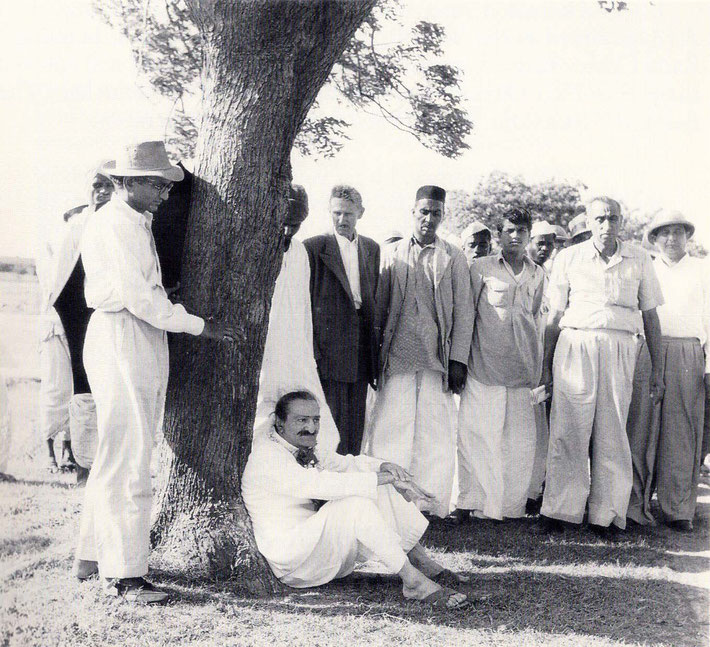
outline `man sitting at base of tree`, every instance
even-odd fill
[[[404,597],[451,609],[460,608],[468,603],[467,596],[441,585],[465,583],[468,578],[449,571],[429,558],[419,541],[428,523],[411,500],[432,498],[413,482],[409,473],[397,465],[366,456],[343,456],[317,448],[320,408],[316,397],[308,391],[292,391],[282,396],[276,404],[271,431],[256,438],[243,475],[242,495],[253,524],[257,545],[276,575],[283,583],[296,588],[318,586],[351,573],[358,561],[376,559],[402,579]]]

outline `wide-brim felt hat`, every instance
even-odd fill
[[[119,151],[115,160],[105,164],[100,168],[104,174],[122,177],[139,177],[143,176],[160,177],[172,182],[178,182],[184,179],[184,172],[179,166],[171,165],[163,141],[147,141],[128,145]]]
[[[569,234],[563,226],[559,225],[553,225],[555,230],[556,240],[569,240]]]
[[[590,231],[588,225],[586,216],[585,212],[576,216],[569,222],[568,226],[570,233],[572,239],[588,231]]]
[[[679,224],[684,226],[686,230],[688,239],[692,237],[696,228],[680,211],[661,211],[653,218],[647,230],[647,234],[650,242],[654,242],[659,229],[665,226]]]

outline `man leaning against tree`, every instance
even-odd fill
[[[619,240],[622,218],[619,202],[607,197],[596,197],[590,201],[586,213],[593,238],[578,245],[562,250],[555,259],[548,287],[549,310],[545,336],[545,354],[542,383],[553,389],[546,482],[541,513],[543,522],[549,531],[563,530],[562,521],[581,524],[587,505],[589,529],[604,539],[615,539],[618,529],[624,529],[632,479],[632,463],[626,428],[640,333],[644,333],[651,357],[652,369],[648,387],[650,397],[657,401],[663,394],[660,327],[656,308],[664,302],[650,256],[643,248]]]
[[[116,189],[108,205],[88,219],[80,247],[86,275],[85,292],[87,305],[93,309],[84,344],[84,363],[96,406],[99,444],[86,487],[74,573],[81,580],[99,573],[105,594],[147,604],[164,602],[169,596],[147,582],[151,501],[150,459],[157,430],[162,423],[168,375],[167,332],[182,332],[222,341],[234,341],[234,331],[189,314],[182,305],[171,303],[164,289],[151,227],[152,215],[170,191],[173,182],[183,179],[183,170],[170,164],[162,141],[151,141],[125,146],[114,161],[101,168],[110,177]]]

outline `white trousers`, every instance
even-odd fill
[[[482,516],[495,519],[523,517],[532,473],[536,441],[535,417],[529,389],[485,385],[469,376],[459,405],[458,434],[458,469],[459,493],[457,508],[471,510]]]
[[[378,394],[364,441],[364,453],[400,465],[410,471],[416,482],[436,498],[436,504],[429,511],[441,517],[446,516],[449,511],[456,459],[456,408],[452,393],[443,390],[441,372],[424,370],[416,373],[394,375],[388,378]]]
[[[11,444],[11,433],[8,396],[8,391],[4,375],[0,372],[0,473],[6,473],[10,454]]]
[[[64,335],[53,334],[40,342],[39,348],[41,381],[39,399],[40,406],[39,417],[40,432],[45,441],[56,437],[60,440],[69,440],[69,404],[73,391],[73,382],[71,362],[67,341]]]
[[[548,451],[549,437],[549,427],[547,413],[547,402],[542,402],[534,406],[534,412],[536,428],[536,439],[535,454],[531,479],[528,489],[528,493],[527,498],[535,500],[542,495],[546,472],[546,464]]]
[[[287,585],[298,588],[317,586],[350,574],[358,562],[374,559],[381,562],[390,573],[398,573],[407,561],[407,554],[419,541],[428,525],[426,520],[414,505],[405,501],[391,485],[378,487],[377,501],[362,497],[351,497],[327,502],[316,514],[304,523],[322,524],[323,528],[318,542],[309,556],[299,567],[280,578]]]
[[[582,522],[587,503],[589,523],[607,527],[612,523],[625,529],[627,508],[632,485],[632,461],[626,430],[626,425],[631,397],[638,342],[633,335],[619,331],[562,329],[556,348],[553,365],[553,394],[546,482],[541,515],[578,524]],[[592,442],[591,481],[589,453],[590,436]]]
[[[168,351],[166,334],[125,311],[116,313],[94,312],[89,323],[84,348],[84,363],[96,405],[98,433],[98,445],[94,462],[87,482],[77,555],[80,559],[98,561],[101,576],[111,578],[144,577],[148,569],[150,518],[152,498],[150,471],[151,452],[162,418],[168,375]]]
[[[73,395],[69,406],[70,416],[70,427],[72,450],[76,463],[86,469],[91,469],[95,457],[98,444],[98,436],[96,406],[92,394],[87,393]]]

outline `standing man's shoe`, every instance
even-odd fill
[[[444,522],[448,525],[457,526],[466,524],[472,522],[472,515],[470,510],[460,509],[456,509],[445,518],[444,517]]]
[[[621,540],[621,535],[620,537],[621,530],[612,524],[612,525],[606,527],[595,524],[588,524],[588,529],[599,538],[605,541],[612,542],[616,542]]]
[[[693,526],[691,521],[687,520],[674,520],[667,522],[668,527],[677,532],[685,533],[689,533],[693,531]]]
[[[564,524],[559,520],[544,516],[545,515],[540,515],[539,517],[541,530],[548,534],[560,534],[564,532]]]
[[[104,579],[103,584],[104,592],[111,597],[122,597],[128,601],[140,604],[161,604],[165,602],[169,599],[169,594],[157,589],[143,577],[138,578],[118,578]]]
[[[97,561],[83,560],[77,558],[74,563],[73,572],[76,578],[80,581],[84,581],[98,574],[99,570]]]

